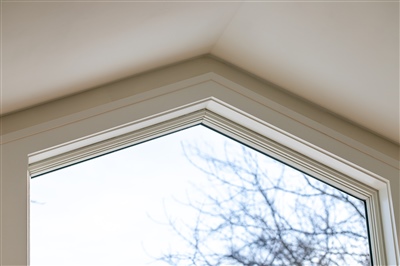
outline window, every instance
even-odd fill
[[[370,250],[368,240],[366,207],[364,202],[259,152],[203,126],[196,126],[97,158],[34,178],[31,183],[31,265],[251,265],[370,265]]]
[[[331,116],[299,100],[275,91],[268,85],[210,58],[199,58],[191,61],[151,72],[94,90],[75,97],[67,98],[2,118],[1,155],[1,233],[0,262],[5,265],[29,265],[30,236],[29,227],[29,187],[31,178],[76,163],[107,153],[196,125],[202,124],[288,164],[364,201],[367,211],[372,260],[374,265],[396,265],[400,264],[398,244],[399,235],[395,232],[399,225],[399,173],[397,156],[398,146],[388,143],[376,136],[372,136],[351,124]]]

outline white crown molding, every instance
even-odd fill
[[[399,160],[390,156],[363,143],[347,136],[336,130],[322,123],[315,121],[304,115],[300,114],[281,104],[261,96],[256,93],[238,84],[233,82],[218,74],[211,72],[182,81],[145,92],[138,95],[131,96],[120,100],[113,101],[109,103],[76,113],[39,124],[3,135],[0,140],[0,144],[7,143],[58,127],[104,113],[156,97],[184,89],[184,88],[209,81],[214,82],[223,86],[265,106],[290,118],[308,127],[318,131],[352,148],[362,152],[367,155],[371,156],[395,168],[400,169]]]
[[[74,95],[38,106],[19,112],[0,117],[2,126],[0,143],[6,143],[54,127],[92,116],[141,101],[203,82],[208,81],[214,81],[232,90],[263,104],[268,107],[336,139],[389,164],[394,167],[399,168],[399,145],[381,138],[374,134],[329,113],[324,110],[290,94],[275,86],[250,76],[236,68],[219,61],[213,57],[205,56],[149,72],[90,90],[80,94]]]

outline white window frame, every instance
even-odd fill
[[[30,178],[74,163],[197,124],[203,124],[274,157],[309,174],[327,182],[366,201],[372,250],[373,265],[400,265],[398,241],[396,230],[395,212],[392,200],[393,194],[391,183],[400,184],[395,178],[398,171],[389,157],[344,138],[339,138],[336,132],[328,132],[316,122],[270,99],[219,74],[215,71],[198,75],[113,101],[70,115],[61,117],[2,135],[2,149],[1,242],[0,265],[29,265],[29,182]]]

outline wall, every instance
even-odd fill
[[[157,117],[168,119],[184,114],[191,108],[195,110],[216,108],[227,118],[240,122],[237,117],[237,112],[279,132],[275,140],[293,149],[303,153],[307,156],[343,173],[384,193],[383,185],[388,184],[388,197],[381,197],[381,209],[384,220],[395,221],[395,223],[388,222],[388,226],[399,228],[400,220],[399,146],[362,129],[313,105],[291,95],[278,88],[211,57],[202,57],[152,71],[65,98],[2,117],[1,152],[1,265],[24,265],[28,264],[29,224],[29,164],[40,160],[40,156],[53,156],[72,148],[64,143],[77,143],[84,145],[96,142],[96,138],[87,138],[87,136],[99,136],[110,138],[118,131],[109,129],[134,130],[159,122]],[[385,245],[389,252],[396,253],[392,262],[398,258],[398,247],[399,233]],[[274,138],[273,134],[268,135],[264,128],[250,124],[244,125],[260,134]],[[210,97],[226,105],[226,110],[219,109],[213,105]],[[308,153],[304,146],[314,151]],[[131,127],[120,127],[131,123]],[[384,233],[386,239],[391,237]]]

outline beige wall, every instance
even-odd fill
[[[164,113],[163,119],[168,119],[180,114],[180,110],[187,105],[194,110],[204,108],[220,110],[228,119],[241,121],[235,114],[236,110],[264,127],[253,124],[243,125],[261,134],[273,138],[278,134],[275,141],[282,142],[285,136],[288,142],[282,144],[303,153],[307,151],[301,145],[315,151],[305,155],[374,188],[384,190],[383,186],[389,185],[388,196],[380,199],[390,201],[382,203],[383,224],[399,228],[400,218],[399,146],[367,131],[287,93],[280,89],[209,57],[202,57],[150,72],[85,92],[2,117],[1,190],[1,265],[25,265],[28,260],[27,246],[29,242],[28,220],[29,160],[40,160],[31,154],[79,139],[86,139],[88,144],[96,139],[86,137],[106,130],[109,138],[113,133],[109,129],[137,121],[129,130],[133,130],[148,125],[145,118]],[[391,241],[387,242],[389,252],[396,254],[391,261],[398,260],[398,245],[399,233]],[[226,110],[215,107],[212,101],[206,101],[211,97],[226,104]],[[68,144],[56,149],[51,149],[46,156],[66,151]],[[263,132],[267,128],[271,128],[271,133]],[[391,237],[386,233],[382,233],[386,239]],[[393,218],[394,223],[384,223]],[[86,145],[83,140],[78,145]],[[169,116],[170,110],[175,110]],[[153,119],[151,123],[158,122]]]

